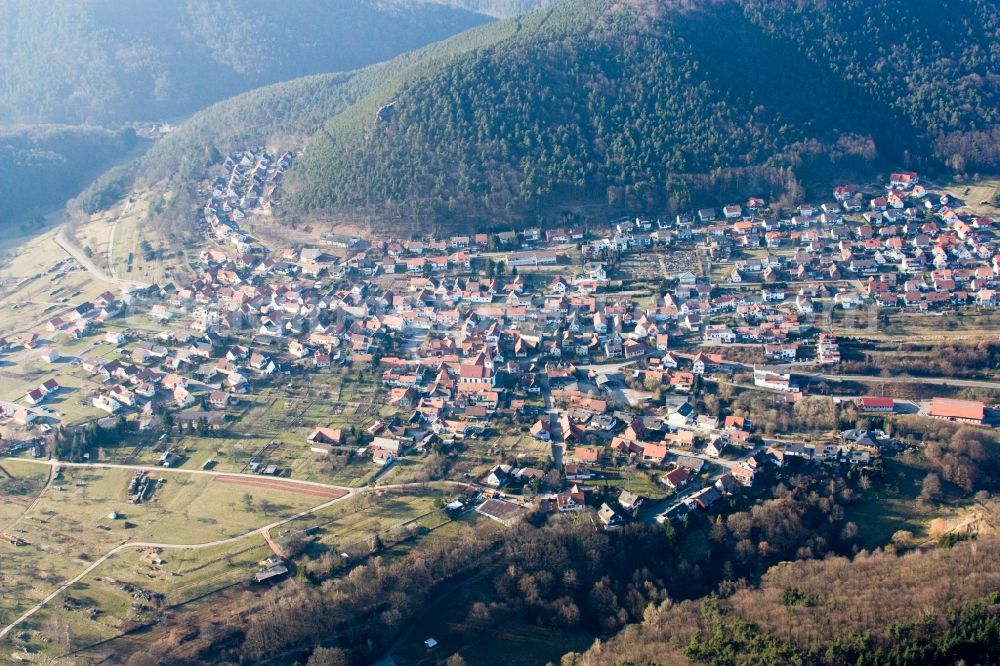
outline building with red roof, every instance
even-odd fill
[[[934,418],[938,418],[969,423],[981,424],[984,420],[985,410],[985,404],[978,401],[962,400],[936,397],[931,400],[929,415]]]

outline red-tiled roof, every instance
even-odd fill
[[[862,397],[860,402],[863,407],[876,409],[881,408],[894,408],[895,402],[893,398],[877,397]]]
[[[981,421],[984,417],[984,406],[983,402],[952,399],[936,397],[932,399],[930,407],[930,415],[935,417],[964,419]]]

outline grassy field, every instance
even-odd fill
[[[18,461],[1,461],[0,466],[0,531],[7,531],[13,523],[19,519],[42,490],[47,480],[49,471],[46,467]]]
[[[667,487],[657,481],[658,473],[634,470],[624,476],[615,477],[612,472],[604,479],[588,482],[580,485],[587,485],[605,487],[614,487],[629,491],[651,500],[658,500],[666,497],[672,493]]]
[[[101,565],[68,591],[66,603],[52,603],[31,620],[31,644],[47,654],[54,656],[89,647],[100,641],[114,638],[132,627],[157,620],[168,609],[181,605],[198,608],[211,608],[214,594],[224,589],[244,590],[243,585],[271,553],[262,537],[255,535],[237,542],[203,549],[135,548],[126,549]],[[408,538],[417,533],[431,536],[448,532],[453,524],[436,506],[451,494],[445,489],[428,488],[407,493],[385,493],[348,500],[272,530],[271,537],[277,539],[287,530],[315,529],[316,540],[304,553],[305,568],[312,561],[325,556],[323,566],[338,567],[345,563],[339,554],[346,551],[352,553],[351,563],[369,553],[373,536],[377,535],[386,549],[381,555],[388,558],[405,551]],[[136,588],[163,596],[147,601],[132,597]],[[134,635],[117,640],[132,641]]]
[[[172,474],[147,503],[131,506],[126,499],[127,487],[132,475],[131,470],[67,468],[61,481],[42,497],[32,510],[12,531],[29,545],[17,547],[0,541],[0,622],[7,620],[47,594],[114,547],[128,541],[150,541],[174,544],[203,543],[232,537],[321,503],[321,499],[308,495],[272,489],[235,486],[216,482],[210,476]],[[108,517],[112,511],[120,513],[117,521]]]
[[[1000,190],[1000,178],[993,178],[984,178],[977,182],[949,182],[944,184],[944,188],[954,197],[965,202],[966,207],[979,214],[1000,214],[1000,210],[991,204],[993,198]]]
[[[58,656],[72,650],[84,649],[98,642],[113,638],[136,626],[156,620],[167,609],[231,586],[245,584],[260,562],[272,554],[262,538],[249,538],[236,544],[200,550],[167,550],[140,548],[123,551],[97,568],[84,580],[71,587],[63,597],[62,603],[54,602],[32,617],[30,626],[39,630],[30,632],[32,645],[50,656]],[[151,593],[149,600],[134,597],[136,589]]]
[[[980,341],[994,342],[1000,329],[1000,314],[990,310],[982,310],[974,306],[967,306],[955,312],[919,313],[910,311],[885,309],[869,311],[865,309],[846,312],[839,309],[834,311],[829,327],[823,330],[840,336],[882,341],[956,342],[973,344]]]
[[[912,533],[914,545],[928,539],[931,521],[939,517],[948,509],[939,505],[919,502],[918,498],[926,471],[896,458],[885,458],[883,462],[885,471],[885,482],[881,485],[877,483],[868,491],[863,491],[859,500],[847,510],[847,518],[858,525],[859,545],[867,549],[879,548],[890,542],[894,533],[900,530]]]
[[[428,487],[404,492],[384,492],[356,497],[283,525],[271,531],[272,538],[277,539],[287,530],[302,530],[311,528],[316,531],[316,541],[307,553],[312,557],[328,552],[335,554],[347,552],[353,555],[367,553],[370,549],[369,540],[377,534],[384,545],[391,546],[416,533],[438,528],[450,521],[439,506],[454,498],[455,490],[449,487]]]
[[[136,280],[161,284],[171,280],[177,280],[188,271],[187,263],[189,258],[197,255],[206,242],[200,239],[196,244],[176,238],[167,238],[149,222],[149,211],[153,203],[153,198],[160,195],[158,189],[140,191],[132,193],[132,204],[124,215],[119,219],[115,232],[111,263],[119,278]],[[143,242],[147,242],[153,251],[149,256],[142,250]],[[123,208],[119,206],[112,209],[116,218]],[[132,253],[132,270],[128,271],[128,256]]]
[[[83,300],[93,299],[109,286],[98,282],[77,264],[67,272],[58,274],[46,272],[54,263],[67,255],[55,242],[56,229],[51,229],[25,238],[17,246],[6,249],[0,257],[0,330],[8,336],[30,330],[38,330],[48,319],[66,312],[74,305]],[[18,288],[17,283],[26,278],[31,278]]]

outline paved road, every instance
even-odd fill
[[[975,388],[979,388],[1000,391],[1000,381],[977,380],[951,377],[932,377],[898,376],[883,377],[879,375],[842,374],[821,374],[798,370],[790,364],[778,364],[788,367],[791,374],[805,378],[811,381],[823,380],[837,382],[854,382],[900,384],[921,384]],[[726,384],[749,390],[757,390],[780,393],[780,391],[750,384],[742,384],[720,379],[707,375],[703,379],[708,381]],[[730,361],[731,365],[740,366],[750,370],[753,366]],[[683,358],[686,354],[676,354]]]
[[[333,489],[344,491],[349,495],[359,492],[359,488],[350,487],[305,480],[281,477],[264,477],[256,474],[208,470],[161,467],[154,465],[142,465],[99,463],[78,463],[17,457],[5,457],[0,460],[13,460],[43,465],[67,467],[107,469],[123,469],[136,471],[140,470],[155,471],[171,474],[190,474],[214,476],[239,477],[258,480],[262,478],[274,478],[285,483]],[[384,488],[390,488],[393,486],[380,486]]]
[[[950,377],[926,377],[898,376],[886,377],[871,375],[841,375],[819,374],[806,374],[811,378],[816,377],[831,381],[848,381],[896,383],[911,383],[978,388],[982,388],[1000,391],[1000,382],[966,379]]]
[[[148,287],[148,284],[135,281],[118,280],[113,276],[107,274],[100,269],[74,244],[67,239],[65,232],[65,227],[60,227],[54,237],[54,241],[68,254],[71,256],[93,276],[96,280],[117,286],[126,286],[131,285],[141,288]]]
[[[982,388],[1000,391],[1000,381],[977,380],[951,377],[927,377],[899,376],[883,377],[879,375],[839,374],[826,374],[797,370],[793,364],[784,363],[776,365],[788,366],[792,374],[812,379],[821,379],[831,381],[848,381],[871,382],[900,383],[911,383],[978,388]],[[730,365],[748,370],[752,369],[754,365],[733,361],[727,361]],[[694,354],[673,352],[680,358],[693,359]],[[761,388],[749,385],[738,385],[744,388]],[[597,368],[602,366],[591,366]]]

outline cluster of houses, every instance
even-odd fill
[[[54,317],[48,320],[44,327],[47,335],[57,339],[62,336],[74,340],[84,337],[101,324],[122,314],[131,299],[130,293],[118,295],[106,290],[92,301],[85,301],[74,307],[66,314]],[[41,350],[41,357],[48,363],[59,359],[58,353],[49,346]],[[20,341],[27,348],[33,348],[38,338],[37,334],[31,334]]]
[[[724,222],[717,223],[714,209],[698,212],[712,249],[726,254],[734,248],[767,248],[767,256],[734,262],[728,279],[731,284],[758,283],[764,286],[790,282],[804,285],[788,292],[799,312],[810,312],[813,298],[831,298],[834,304],[849,310],[870,301],[881,307],[902,307],[923,310],[969,304],[991,307],[1000,305],[997,283],[1000,265],[993,217],[961,213],[949,194],[929,190],[914,172],[892,173],[884,190],[867,193],[853,183],[834,187],[831,200],[820,205],[804,204],[786,218],[774,216],[759,207],[760,200],[751,199],[745,208],[737,205],[724,208]]]
[[[883,431],[852,429],[838,433],[836,440],[823,444],[786,442],[778,446],[758,447],[748,445],[752,452],[721,467],[721,473],[708,474],[713,467],[709,456],[717,457],[722,451],[709,445],[703,453],[686,453],[661,444],[616,437],[612,450],[629,453],[644,464],[660,470],[658,480],[677,495],[663,510],[652,516],[658,521],[677,520],[696,510],[711,512],[721,499],[753,486],[759,474],[771,468],[780,468],[793,458],[805,461],[866,466],[879,456],[890,441]],[[594,468],[606,461],[600,459],[608,454],[603,448],[589,446],[577,448],[572,455],[573,460],[587,461],[589,465],[568,462],[563,465],[563,487],[538,496],[540,508],[559,513],[578,512],[592,505],[600,522],[606,529],[614,529],[638,519],[640,509],[648,500],[629,490],[613,490],[586,482],[604,475]],[[510,489],[546,478],[542,469],[501,464],[493,467],[482,481],[484,485],[497,490]],[[480,508],[480,513],[508,525],[527,514],[533,503],[517,495],[505,495],[501,492],[491,496]],[[752,426],[746,418],[730,416],[726,420],[725,427],[735,432],[749,433]],[[623,434],[633,438],[638,428],[631,426]]]
[[[217,177],[211,182],[209,198],[202,211],[205,221],[210,227],[215,237],[221,240],[238,234],[240,225],[253,213],[268,213],[279,199],[281,185],[285,171],[291,166],[294,156],[289,151],[279,156],[271,154],[259,147],[227,155],[222,166],[226,175]]]
[[[364,435],[367,439],[367,444],[359,448],[357,452],[368,454],[376,465],[386,467],[407,453],[414,450],[423,451],[433,441],[435,436],[418,425],[414,427],[413,419],[408,422],[398,419],[393,419],[388,423],[377,421],[366,428]],[[318,427],[306,438],[310,451],[317,454],[328,455],[346,446],[347,441],[342,429],[336,428]]]
[[[177,423],[182,427],[204,420],[216,430],[222,426],[225,411],[240,395],[248,390],[248,380],[240,373],[245,367],[230,360],[217,338],[210,335],[194,337],[187,333],[167,330],[157,334],[153,340],[143,340],[121,350],[121,358],[85,358],[81,364],[82,369],[91,375],[100,387],[91,398],[93,407],[110,415],[131,411],[139,413],[141,427],[148,427],[164,408],[177,410]],[[208,409],[221,412],[213,416]]]
[[[947,196],[925,190],[915,173],[893,174],[886,192],[866,193],[851,185],[837,187],[830,202],[817,207],[802,205],[788,217],[775,216],[762,199],[666,220],[622,220],[605,229],[560,228],[372,241],[325,236],[318,247],[268,249],[239,229],[248,214],[273,206],[292,155],[273,156],[258,148],[228,156],[202,213],[214,240],[198,257],[195,277],[188,284],[125,288],[120,296],[108,292],[47,323],[49,333],[80,337],[126,308],[159,324],[163,332],[139,341],[119,332],[105,332],[105,341],[119,347],[118,358],[83,359],[82,366],[100,386],[90,404],[107,415],[135,411],[146,426],[168,407],[178,423],[221,428],[231,404],[273,376],[352,363],[375,367],[383,386],[384,402],[398,409],[397,417],[369,425],[363,435],[365,453],[381,467],[435,442],[482,437],[498,413],[520,418],[542,403],[547,409],[529,428],[531,437],[568,448],[567,481],[584,481],[601,455],[615,455],[658,470],[669,488],[684,488],[694,473],[674,457],[695,451],[709,460],[754,444],[750,423],[736,416],[699,414],[685,396],[704,375],[752,369],[754,386],[793,395],[803,391],[795,375],[779,366],[738,364],[698,346],[757,345],[769,364],[798,361],[804,339],[815,340],[815,363],[833,365],[841,360],[837,338],[815,330],[810,318],[820,301],[851,310],[869,302],[882,306],[996,305],[1000,259],[991,218],[959,215]],[[686,269],[670,275],[670,286],[641,301],[615,284],[615,253],[642,252],[656,244],[699,245],[728,267],[725,282],[716,284]],[[320,427],[306,439],[311,452],[326,456],[348,443],[342,430]],[[645,402],[627,397],[616,373],[585,368],[621,361],[646,389]],[[538,470],[497,467],[483,482],[497,488],[532,479]],[[939,402],[931,415],[982,422],[982,413]],[[52,379],[26,392],[28,406],[39,405],[59,384]],[[753,467],[738,464],[725,475],[741,485],[753,484]],[[572,487],[557,494],[557,504],[569,511],[579,503]],[[31,333],[18,342],[31,348],[39,338]]]

